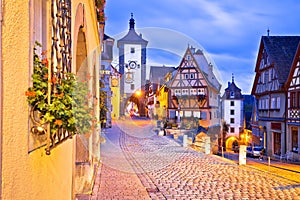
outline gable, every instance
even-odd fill
[[[189,48],[188,48],[184,55],[178,68],[177,68],[175,76],[173,78],[172,82],[170,83],[170,87],[204,87],[208,86],[208,83],[204,74],[200,69],[196,61]]]
[[[299,90],[300,88],[300,43],[299,43],[295,57],[293,61],[293,62],[290,73],[288,79],[288,80],[285,87],[289,89],[287,90]]]
[[[292,64],[300,38],[299,36],[262,36],[259,50],[256,63],[255,72],[256,72],[251,94],[261,94],[270,91],[279,91],[283,90],[288,78]]]

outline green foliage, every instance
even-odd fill
[[[51,133],[55,133],[61,128],[73,133],[83,134],[91,132],[94,119],[93,118],[93,110],[89,103],[88,97],[89,93],[87,82],[78,82],[74,74],[72,73],[65,73],[59,81],[55,74],[50,78],[48,78],[48,62],[43,51],[41,60],[34,50],[34,66],[32,78],[33,86],[28,88],[26,92],[27,100],[30,105],[34,107],[34,110],[40,112],[41,123],[50,123]],[[50,99],[48,101],[48,83],[51,87]],[[36,45],[39,46],[38,42]]]
[[[100,114],[100,121],[102,121],[106,120],[106,114],[108,110],[108,109],[106,105],[107,94],[106,91],[105,91],[101,89],[100,90],[100,102],[99,100],[100,104],[99,102]],[[104,84],[101,80],[99,84],[100,88],[104,88]]]

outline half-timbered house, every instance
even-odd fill
[[[286,111],[286,91],[284,86],[287,81],[293,60],[300,38],[299,36],[262,36],[258,53],[255,70],[256,73],[252,89],[252,93],[256,98],[258,113],[256,126],[252,126],[252,132],[258,134],[261,139],[261,145],[265,147],[268,155],[275,156],[282,156],[286,151],[286,125],[285,121],[286,117],[285,115]]]
[[[181,122],[185,118],[199,118],[201,125],[206,128],[216,125],[220,125],[219,96],[221,85],[217,79],[213,72],[213,65],[208,60],[203,52],[192,47],[188,47],[172,79],[168,84],[169,92],[168,112],[169,118]]]
[[[290,156],[288,159],[296,160],[300,160],[300,104],[300,45],[298,45],[297,51],[295,56],[294,59],[286,86],[288,92],[287,95],[287,110],[286,114],[287,118],[287,138],[286,136],[287,144],[286,149]]]

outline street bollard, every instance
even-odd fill
[[[268,170],[270,173],[270,155],[268,158]]]
[[[187,147],[188,140],[187,139],[187,135],[183,135],[183,147]]]
[[[246,146],[244,145],[240,145],[239,154],[239,165],[246,165]]]

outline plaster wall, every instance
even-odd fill
[[[72,189],[72,181],[74,162],[74,139],[68,140],[52,150],[50,156],[46,156],[44,147],[28,153],[28,136],[29,132],[28,117],[29,115],[25,92],[30,84],[30,73],[32,44],[30,32],[30,0],[19,0],[17,1],[3,0],[3,30],[2,38],[3,82],[3,111],[3,125],[1,131],[3,135],[2,154],[2,199],[8,199],[29,200],[27,199],[52,200],[56,199],[65,200],[69,200],[73,198]],[[95,22],[95,12],[88,11],[94,6],[93,1],[78,1],[72,0],[72,25],[76,24],[75,19],[76,10],[79,2],[86,4],[86,24],[88,32],[86,33],[88,53],[99,45],[97,26]],[[71,32],[74,33],[74,25]],[[73,55],[75,49],[73,44]]]

